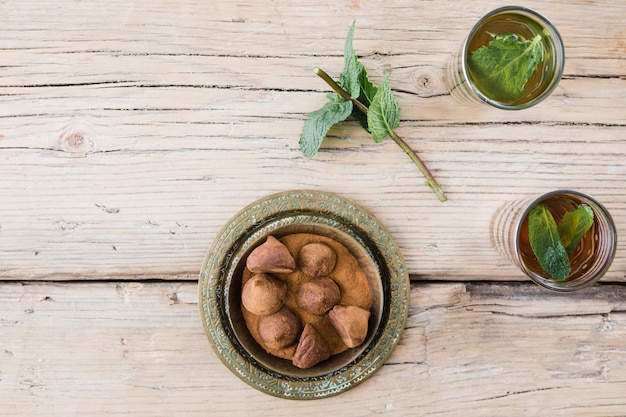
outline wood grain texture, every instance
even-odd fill
[[[0,334],[0,410],[15,417],[43,414],[50,416],[71,416],[75,415],[190,416],[268,415],[292,416],[295,409],[302,416],[336,415],[455,416],[622,416],[625,408],[626,370],[624,340],[626,336],[626,289],[619,285],[600,285],[567,297],[551,294],[531,284],[437,283],[412,285],[410,317],[399,344],[387,362],[370,379],[338,396],[314,401],[286,400],[268,396],[247,385],[225,367],[212,350],[200,323],[194,283],[73,283],[0,283]]]
[[[342,1],[336,2],[268,1],[205,2],[189,1],[66,1],[54,3],[23,0],[0,2],[0,48],[3,58],[0,82],[0,279],[195,279],[207,249],[222,226],[242,207],[270,193],[293,189],[312,189],[336,192],[370,209],[397,239],[412,275],[418,279],[522,280],[522,276],[493,251],[488,232],[491,215],[506,200],[566,186],[595,194],[612,211],[621,234],[626,228],[625,158],[626,56],[623,25],[615,24],[615,16],[626,16],[626,3],[603,1],[530,1],[524,4],[546,14],[560,30],[567,48],[564,78],[551,98],[534,108],[516,113],[458,105],[445,90],[443,78],[446,61],[477,19],[500,2]],[[402,108],[400,133],[425,161],[449,196],[449,202],[440,205],[408,158],[390,141],[375,145],[353,121],[332,130],[318,156],[308,161],[298,149],[298,139],[306,113],[319,108],[329,88],[310,71],[317,64],[336,77],[341,70],[344,38],[353,19],[357,22],[354,46],[375,82],[387,71]],[[605,280],[623,281],[626,273],[625,242],[619,241],[618,256]]]
[[[527,0],[524,5],[544,13],[557,27],[565,42],[566,62],[563,78],[554,93],[538,106],[517,113],[458,105],[445,89],[444,76],[448,58],[482,14],[503,4],[494,1],[250,0],[225,1],[169,0],[80,1],[0,0],[0,411],[10,416],[138,416],[323,415],[464,416],[624,416],[626,382],[626,302],[626,239],[620,239],[614,265],[599,285],[568,296],[552,294],[529,283],[493,249],[488,232],[494,211],[506,200],[567,187],[591,193],[612,212],[620,236],[626,232],[626,30],[618,17],[626,16],[626,3],[603,0]],[[204,255],[224,224],[242,207],[269,194],[292,189],[328,190],[353,200],[376,215],[398,242],[412,279],[411,309],[407,326],[393,355],[371,379],[339,396],[311,402],[286,401],[260,393],[235,377],[212,351],[200,323],[195,285]],[[377,145],[352,120],[332,129],[316,157],[307,160],[297,146],[305,115],[321,106],[329,89],[311,70],[319,65],[335,78],[342,71],[344,38],[352,21],[356,21],[354,47],[375,83],[387,72],[403,112],[398,133],[419,153],[449,196],[449,202],[439,203],[407,157],[389,140]]]

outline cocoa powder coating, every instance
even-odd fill
[[[336,256],[335,264],[328,276],[336,285],[339,290],[339,299],[335,305],[354,306],[370,311],[372,300],[370,288],[367,278],[354,256],[341,244],[333,239],[319,235],[307,233],[297,233],[282,237],[280,241],[287,249],[293,259],[298,259],[298,255],[303,247],[312,243],[321,243],[332,249]],[[319,337],[324,340],[329,356],[335,355],[345,351],[350,348],[342,339],[330,320],[328,313],[320,315],[311,313],[300,307],[297,300],[298,291],[303,283],[312,281],[312,277],[304,273],[297,263],[293,272],[273,273],[271,274],[284,282],[287,288],[284,300],[284,306],[294,313],[299,320],[300,328],[304,328],[308,325],[312,326]],[[298,338],[290,345],[281,347],[273,346],[268,346],[260,335],[260,324],[262,316],[251,313],[242,303],[242,312],[246,325],[252,336],[269,354],[292,361],[298,345]],[[242,278],[242,289],[255,274],[245,267]],[[298,364],[303,365],[302,360]]]
[[[335,251],[326,244],[318,242],[313,242],[302,247],[298,254],[298,265],[304,273],[311,277],[324,277],[329,275],[335,267],[337,257]]]
[[[242,290],[242,302],[246,309],[254,314],[261,316],[268,315],[278,312],[283,305],[286,297],[287,287],[283,280],[269,274],[262,273],[254,275],[251,279],[247,281]]]
[[[299,308],[306,312],[317,315],[323,315],[339,303],[341,295],[339,288],[331,278],[324,277],[310,279],[302,283],[299,288],[296,295],[296,301]]]

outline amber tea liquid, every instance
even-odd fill
[[[478,28],[468,43],[468,50],[472,52],[489,43],[493,38],[490,34],[496,35],[506,33],[516,33],[520,39],[531,40],[540,34],[544,53],[544,58],[526,84],[524,94],[514,99],[507,99],[492,95],[492,90],[486,83],[490,81],[479,78],[473,70],[468,53],[466,57],[470,78],[481,92],[494,101],[508,105],[525,104],[537,98],[548,88],[555,75],[556,62],[553,42],[550,38],[550,34],[546,32],[540,24],[528,17],[517,13],[502,13],[486,19]]]
[[[575,280],[584,274],[588,268],[596,262],[601,252],[597,246],[602,244],[602,230],[597,226],[596,213],[594,213],[594,222],[591,228],[584,236],[579,245],[572,253],[569,258],[571,268],[571,272],[566,280]],[[540,266],[533,252],[529,242],[528,217],[526,217],[522,223],[519,235],[519,249],[522,263],[530,270],[546,279],[553,279]],[[579,207],[584,204],[582,200],[574,196],[558,195],[547,199],[542,202],[548,207],[554,218],[557,224],[566,213]]]

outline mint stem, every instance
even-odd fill
[[[401,137],[392,130],[390,130],[389,135],[400,148],[405,152],[418,168],[425,178],[426,180],[426,184],[436,195],[441,202],[445,202],[447,198],[444,192],[425,165],[418,156]],[[364,114],[368,114],[368,107],[356,99],[352,98],[348,92],[347,92],[334,81],[326,72],[316,66],[314,69],[315,74],[324,80],[332,89],[336,93],[345,100],[350,101],[354,104],[356,108]]]
[[[348,92],[347,92],[341,87],[324,71],[318,67],[315,67],[314,70],[315,74],[322,78],[340,97],[347,101],[352,101],[359,111],[360,111],[366,115],[369,108],[356,99],[352,98]]]
[[[413,151],[405,141],[392,130],[390,132],[390,136],[410,158],[418,168],[425,178],[426,180],[426,185],[435,193],[437,197],[441,202],[445,202],[447,199],[447,197],[442,189],[434,178],[431,173],[426,166],[421,160],[417,154]]]

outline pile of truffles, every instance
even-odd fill
[[[367,334],[372,299],[367,278],[354,257],[343,245],[328,237],[305,233],[298,233],[285,236],[279,240],[269,235],[265,242],[253,250],[247,258],[242,280],[242,311],[246,325],[254,339],[270,354],[290,361],[299,368],[307,369],[334,355],[362,344]]]

